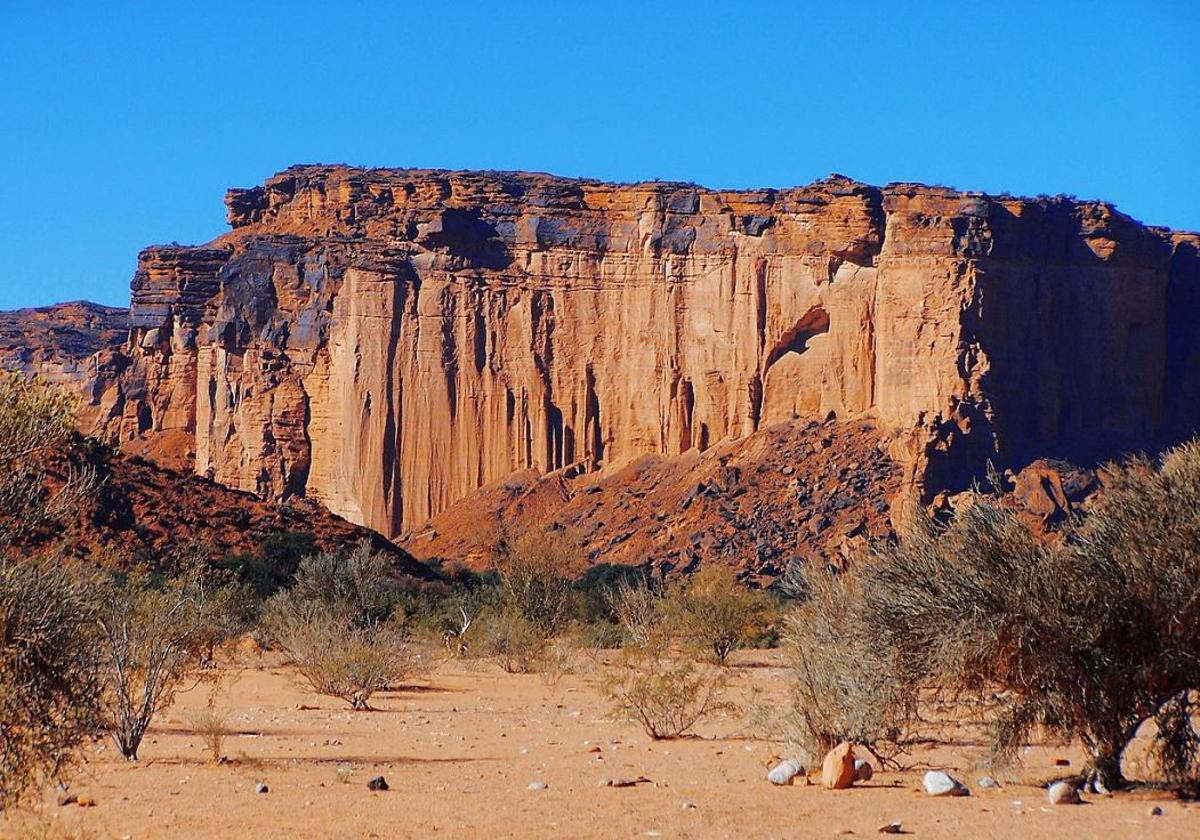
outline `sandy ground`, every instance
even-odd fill
[[[781,745],[751,737],[745,717],[734,714],[707,722],[693,739],[652,742],[636,726],[611,720],[609,706],[594,687],[600,671],[587,659],[553,683],[538,675],[507,675],[491,664],[445,662],[414,688],[377,697],[378,712],[357,712],[308,691],[288,668],[265,666],[225,669],[218,706],[230,713],[225,764],[210,764],[190,722],[207,701],[208,685],[183,693],[148,736],[138,763],[125,763],[107,746],[97,746],[70,791],[96,800],[96,807],[56,806],[52,790],[35,821],[46,835],[128,838],[587,837],[790,838],[876,835],[879,825],[899,819],[908,836],[931,838],[1200,838],[1200,805],[1180,803],[1166,794],[1144,792],[1092,798],[1083,806],[1049,807],[1041,781],[1065,772],[1054,760],[1066,758],[1078,768],[1078,751],[1050,746],[1030,747],[1021,770],[1003,776],[1000,790],[978,790],[976,765],[982,753],[977,737],[953,738],[912,755],[913,770],[880,774],[848,791],[826,791],[817,786],[776,787],[765,781],[765,764]],[[769,704],[787,691],[778,651],[740,653],[732,673],[735,696]],[[919,791],[921,774],[930,766],[949,769],[974,789],[970,798],[934,799]],[[642,777],[654,783],[622,788],[600,787],[603,779]],[[372,793],[365,782],[383,774],[392,790]],[[20,836],[12,820],[0,824],[5,836]],[[260,780],[270,786],[267,794],[254,793]]]

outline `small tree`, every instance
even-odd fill
[[[156,714],[170,704],[192,667],[199,664],[216,639],[225,620],[223,610],[226,600],[223,587],[213,583],[213,573],[199,557],[191,556],[176,576],[160,583],[139,575],[110,586],[98,619],[102,659],[107,681],[108,709],[107,726],[123,757],[135,761],[144,735]]]
[[[709,649],[717,663],[724,664],[730,653],[742,646],[761,628],[766,608],[766,602],[761,592],[753,591],[738,583],[733,568],[717,565],[703,567],[689,579],[676,585],[671,595],[672,607],[679,619],[682,632],[700,646]]]
[[[1153,751],[1166,778],[1176,782],[1196,780],[1198,735],[1193,726],[1200,677],[1200,444],[1190,443],[1166,454],[1159,466],[1140,458],[1107,469],[1106,488],[1084,521],[1069,528],[1061,542],[1042,539],[1011,507],[975,494],[945,527],[919,518],[898,543],[877,545],[860,572],[863,592],[856,618],[881,647],[892,652],[902,686],[913,692],[923,684],[972,693],[999,689],[1005,699],[995,724],[995,757],[1010,759],[1035,726],[1082,741],[1089,754],[1088,779],[1110,788],[1124,784],[1121,755],[1142,724],[1154,719]]]
[[[784,639],[794,677],[791,710],[781,721],[784,736],[791,742],[805,763],[810,765],[844,740],[865,747],[883,763],[892,763],[909,740],[909,726],[916,716],[916,696],[899,675],[892,649],[880,645],[863,619],[863,589],[856,575],[823,571],[798,564],[793,571],[794,594],[802,600],[787,621]]]
[[[0,810],[15,805],[44,779],[59,775],[76,759],[79,748],[96,732],[100,716],[100,676],[94,632],[96,605],[86,578],[67,566],[62,556],[36,557],[16,546],[36,542],[40,531],[53,524],[63,525],[78,504],[97,491],[93,473],[74,464],[74,415],[70,396],[14,373],[0,372]],[[48,479],[53,466],[59,473],[56,490]]]

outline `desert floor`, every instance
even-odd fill
[[[778,788],[765,781],[766,762],[782,745],[755,737],[744,713],[707,721],[694,739],[653,742],[637,726],[611,720],[609,705],[595,687],[602,668],[586,657],[556,681],[537,675],[506,675],[490,663],[446,662],[412,688],[376,697],[377,712],[356,712],[307,690],[289,669],[262,660],[253,668],[225,667],[217,706],[230,714],[224,764],[209,763],[191,722],[208,700],[208,684],[182,693],[148,736],[138,763],[125,763],[106,745],[96,747],[69,792],[96,800],[95,807],[56,806],[52,790],[36,815],[0,823],[4,836],[18,836],[36,826],[42,836],[157,838],[233,837],[342,838],[367,837],[685,837],[698,838],[875,836],[879,826],[898,819],[909,836],[932,838],[1069,838],[1200,837],[1200,804],[1183,804],[1165,793],[1143,792],[1089,798],[1086,805],[1050,807],[1042,784],[1064,770],[1055,760],[1081,761],[1077,749],[1038,745],[1028,750],[1021,770],[999,775],[1003,788],[979,790],[977,765],[983,753],[978,737],[947,726],[936,742],[910,756],[911,770],[877,773],[872,781],[841,792],[803,784]],[[734,697],[751,706],[771,707],[787,693],[787,674],[778,651],[741,652],[731,670]],[[933,799],[920,792],[920,777],[928,767],[947,768],[973,789],[970,798]],[[644,777],[652,781],[629,787],[600,787],[602,780]],[[392,789],[373,793],[365,783],[381,773]],[[270,787],[265,795],[254,792],[260,780]]]

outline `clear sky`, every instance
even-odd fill
[[[337,162],[374,166],[523,169],[617,180],[684,179],[716,187],[790,186],[838,172],[872,183],[913,180],[993,192],[1071,194],[1109,200],[1145,223],[1200,230],[1200,2],[1176,2],[780,2],[482,3],[212,2],[98,3],[0,1],[0,309],[82,298],[124,305],[138,250],[151,242],[203,242],[225,230],[222,197],[227,186],[250,186],[292,163]]]

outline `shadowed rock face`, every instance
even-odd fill
[[[267,495],[308,495],[354,521],[398,537],[483,486],[519,470],[613,471],[647,454],[673,456],[790,420],[870,418],[909,488],[959,490],[991,461],[1005,467],[1048,455],[1088,462],[1129,448],[1154,446],[1193,431],[1200,411],[1200,340],[1194,320],[1200,287],[1199,236],[1143,227],[1103,202],[998,198],[912,184],[875,188],[836,176],[803,188],[732,192],[679,184],[616,185],[529,174],[296,167],[226,198],[232,232],[201,248],[157,246],[143,251],[134,281],[129,344],[96,359],[86,382],[88,423],[153,449],[157,437],[192,443],[195,471],[230,486]]]

